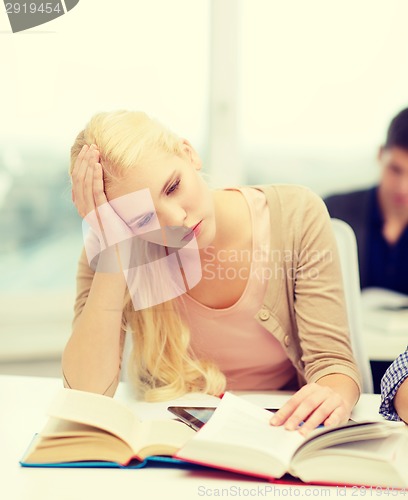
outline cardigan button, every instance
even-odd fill
[[[269,319],[270,315],[269,311],[265,310],[267,309],[262,309],[259,314],[260,319],[264,321],[268,319]]]
[[[288,335],[287,334],[284,338],[284,343],[287,348],[290,344],[290,339]]]

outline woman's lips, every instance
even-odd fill
[[[202,219],[201,221],[191,228],[191,230],[181,239],[185,240],[190,239],[193,235],[196,237],[200,234],[201,230]]]
[[[194,225],[193,231],[196,237],[198,236],[201,231],[201,227],[202,221],[200,221],[195,227]]]

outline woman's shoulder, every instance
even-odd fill
[[[266,196],[271,196],[288,197],[290,198],[294,196],[318,196],[308,187],[303,185],[293,184],[280,184],[276,183],[272,184],[264,184],[250,185],[246,187],[257,189],[264,192]]]
[[[301,185],[289,184],[270,184],[264,185],[251,186],[254,188],[264,192],[269,209],[271,227],[275,228],[271,236],[276,239],[273,243],[278,249],[279,245],[287,247],[293,246],[297,247],[304,245],[308,242],[316,240],[324,244],[328,244],[326,240],[330,237],[329,232],[330,218],[326,207],[322,198],[315,193],[309,188]]]
[[[294,184],[267,184],[263,185],[257,185],[247,186],[259,190],[265,193],[268,204],[274,212],[277,206],[284,207],[284,211],[287,213],[291,212],[292,210],[297,211],[300,209],[304,210],[308,208],[325,207],[324,203],[321,197],[319,196],[306,186]]]

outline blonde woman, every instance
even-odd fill
[[[132,333],[134,349],[129,362],[134,383],[149,401],[171,399],[189,391],[202,391],[218,395],[227,389],[244,390],[267,390],[292,389],[297,391],[274,417],[271,423],[295,430],[303,420],[304,434],[320,424],[334,425],[346,422],[359,396],[360,380],[350,345],[338,257],[328,214],[322,201],[307,188],[287,185],[245,187],[211,190],[201,176],[201,160],[191,144],[141,112],[120,111],[95,115],[76,139],[71,151],[72,196],[77,210],[90,227],[94,244],[86,244],[79,262],[73,331],[63,354],[64,383],[68,387],[113,396],[118,383],[126,329]],[[173,255],[176,266],[163,274],[157,262],[165,263]],[[181,275],[177,287],[172,286],[177,269]],[[180,256],[183,249],[192,259]],[[193,275],[198,263],[199,278]]]

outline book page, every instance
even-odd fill
[[[162,455],[173,455],[190,439],[196,434],[196,431],[181,422],[170,419],[164,420],[146,420],[141,423],[140,427],[134,430],[131,443],[132,447],[140,459],[145,458],[146,456],[159,454]]]
[[[241,447],[264,452],[273,457],[287,468],[296,449],[302,444],[305,439],[298,431],[288,431],[281,426],[277,427],[270,425],[271,413],[230,393],[226,393],[222,399],[217,409],[209,421],[196,435],[193,440],[217,442],[221,445],[233,444]]]
[[[100,428],[117,436],[130,445],[131,437],[135,428],[140,424],[137,418],[130,409],[118,401],[106,396],[72,389],[61,389],[54,400],[47,412],[49,416],[89,425]]]
[[[307,482],[319,482],[383,487],[402,488],[408,487],[408,465],[407,440],[408,436],[396,431],[387,437],[340,444],[308,454],[299,459],[296,455],[292,463],[291,474],[296,476]]]
[[[105,431],[99,428],[85,424],[80,423],[61,419],[60,418],[50,417],[44,427],[40,432],[41,437],[54,438],[58,437],[79,436],[88,436],[94,433],[97,433],[106,435]]]
[[[316,451],[345,443],[356,442],[366,440],[373,440],[383,438],[388,436],[399,429],[399,424],[395,422],[353,422],[335,427],[328,427],[321,429],[316,429],[309,434],[304,442],[297,450],[295,454],[295,460],[301,459],[306,455]]]

